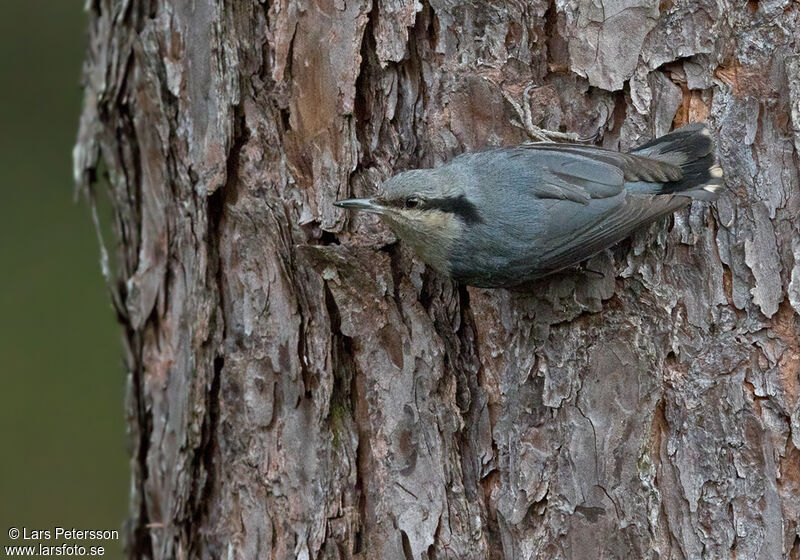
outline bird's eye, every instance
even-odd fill
[[[411,209],[415,208],[419,206],[421,202],[420,198],[416,197],[417,196],[407,197],[404,203],[405,208],[407,209]]]

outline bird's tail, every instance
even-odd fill
[[[662,183],[657,194],[680,194],[694,199],[705,200],[715,200],[724,187],[722,168],[715,162],[713,141],[707,126],[703,123],[693,123],[639,146],[631,151],[632,154],[662,161],[679,167],[683,174],[679,180]]]

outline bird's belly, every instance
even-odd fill
[[[463,283],[478,287],[513,287],[548,275],[559,270],[548,266],[534,254],[529,250],[515,254],[499,255],[489,255],[478,253],[474,253],[468,257],[453,260],[451,264],[451,274],[453,278]]]

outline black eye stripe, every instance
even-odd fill
[[[478,212],[476,206],[472,203],[463,194],[456,197],[445,197],[430,199],[419,199],[415,209],[433,209],[453,214],[462,219],[465,223],[470,224],[479,223],[483,221]]]
[[[399,208],[411,208],[415,210],[426,210],[433,209],[453,214],[461,219],[466,223],[471,225],[484,222],[477,210],[476,206],[467,199],[465,195],[460,195],[456,197],[445,197],[429,199],[425,199],[420,197],[406,197],[383,201],[384,205]],[[411,199],[416,199],[416,204],[410,206],[407,202]]]
[[[463,194],[456,197],[446,197],[427,200],[424,204],[425,207],[439,210],[445,212],[451,213],[462,219],[465,223],[470,224],[481,223],[483,221],[475,205],[471,202]]]

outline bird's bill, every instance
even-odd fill
[[[373,199],[347,199],[335,202],[334,203],[335,206],[351,210],[360,210],[369,212],[380,213],[384,210],[383,206],[378,203]]]

